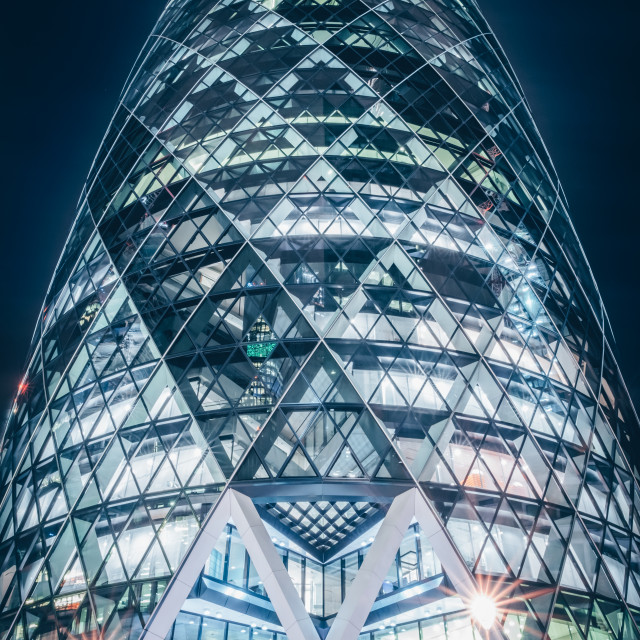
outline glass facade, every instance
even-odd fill
[[[638,422],[612,353],[610,328],[595,284],[571,223],[562,189],[513,72],[474,0],[170,0],[138,59],[86,181],[75,220],[38,319],[25,374],[3,432],[0,463],[0,640],[135,639],[166,601],[162,596],[229,487],[251,497],[320,639],[330,628],[395,496],[414,488],[436,513],[442,537],[463,560],[471,583],[496,594],[498,610],[493,630],[497,637],[603,640],[640,637],[640,507]],[[360,635],[361,640],[457,640],[483,637],[424,530],[414,521],[403,538]],[[169,640],[286,640],[285,628],[233,521],[226,523],[168,635]]]

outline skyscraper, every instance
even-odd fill
[[[249,640],[453,640],[473,638],[637,639],[640,622],[640,546],[638,423],[610,348],[610,331],[599,295],[573,228],[559,182],[514,74],[473,0],[170,0],[137,61],[87,179],[74,223],[37,322],[27,369],[3,434],[0,469],[0,640],[108,639]]]

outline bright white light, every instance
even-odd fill
[[[471,601],[470,609],[472,616],[480,626],[487,630],[493,625],[497,616],[497,608],[493,599],[488,596],[483,594],[479,594]]]

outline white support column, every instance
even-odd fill
[[[222,533],[231,516],[230,491],[226,491],[221,496],[195,538],[185,558],[169,583],[160,601],[154,610],[141,635],[140,640],[164,640],[195,583],[218,539]]]
[[[468,605],[477,594],[477,585],[473,575],[455,546],[450,541],[440,522],[439,518],[421,493],[415,488],[415,517],[423,532],[429,541],[456,593],[460,595]],[[494,625],[489,630],[482,629],[480,636],[492,640],[504,640],[505,637],[498,625]]]
[[[468,606],[477,594],[477,585],[474,577],[456,547],[452,544],[443,527],[439,518],[422,494],[415,488],[415,517],[423,533],[429,541],[446,574],[457,594],[458,593]],[[489,640],[504,640],[505,637],[498,625],[494,625],[489,630],[481,629],[479,637],[483,637]]]
[[[475,592],[475,579],[457,549],[452,545],[441,524],[439,519],[416,488],[414,491],[414,515],[424,535],[428,540],[456,592],[463,598],[468,600],[472,598]]]
[[[230,490],[231,516],[234,523],[260,578],[263,583],[272,605],[289,640],[319,640],[318,634],[302,601],[299,596],[283,563],[251,499],[243,494]]]
[[[139,640],[164,640],[224,529],[229,520],[233,521],[261,580],[289,640],[319,640],[318,634],[251,499],[243,494],[230,489],[222,495],[197,535],[183,562],[170,582]],[[458,551],[447,535],[437,515],[417,488],[413,488],[395,498],[331,626],[327,640],[356,640],[361,632],[397,551],[414,516],[433,549],[456,592],[468,603],[476,593],[477,586],[474,578]],[[489,640],[503,640],[504,636],[495,624],[486,634]]]
[[[415,505],[414,488],[396,497],[383,521],[371,547],[367,553],[362,565],[348,590],[345,598],[331,626],[327,640],[356,640],[361,632],[381,586],[414,515]]]
[[[362,630],[395,555],[413,518],[417,520],[424,534],[428,539],[446,574],[458,594],[468,603],[475,596],[477,587],[474,577],[461,556],[446,534],[437,515],[417,488],[413,488],[395,498],[339,610],[328,634],[327,640],[356,640]],[[505,640],[502,632],[495,626],[481,635],[491,640]]]
[[[207,560],[229,520],[233,521],[261,580],[289,640],[319,640],[318,634],[251,499],[229,488],[220,498],[196,537],[183,562],[174,575],[141,635],[140,640],[164,640],[169,632]]]

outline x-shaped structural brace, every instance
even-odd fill
[[[233,521],[268,595],[272,605],[289,640],[319,640],[318,633],[251,499],[238,491],[228,488],[222,495],[203,525],[183,562],[174,575],[141,635],[141,640],[164,640],[224,529],[229,520]],[[448,537],[439,519],[418,489],[412,488],[394,499],[362,564],[329,630],[327,640],[357,640],[407,530],[415,517],[438,558],[454,589],[464,601],[470,601],[477,592],[475,580],[459,553]],[[497,628],[487,631],[490,640],[498,640],[504,637]]]

